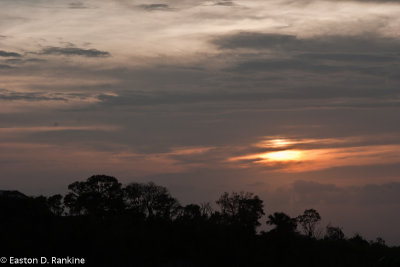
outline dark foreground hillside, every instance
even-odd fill
[[[57,195],[50,197],[28,197],[16,191],[0,191],[0,218],[1,256],[12,257],[72,257],[85,259],[85,265],[102,266],[400,266],[400,247],[387,247],[382,239],[368,242],[358,235],[347,238],[339,227],[327,226],[325,235],[315,238],[315,230],[321,218],[316,210],[310,209],[295,218],[279,212],[269,215],[267,221],[261,221],[263,214],[263,201],[251,193],[225,193],[217,200],[218,210],[213,210],[209,204],[180,206],[176,199],[171,196],[166,188],[150,183],[146,184],[134,183],[123,187],[114,177],[95,175],[82,182],[76,182],[68,186],[70,192],[65,196]],[[262,223],[267,223],[273,226],[273,231],[257,233],[256,228]]]

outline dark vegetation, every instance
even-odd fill
[[[82,182],[74,182],[68,186],[69,192],[66,196],[56,195],[49,197],[28,197],[16,191],[0,191],[0,220],[1,256],[28,257],[52,256],[67,257],[84,257],[89,265],[102,266],[400,266],[400,247],[388,247],[381,238],[369,242],[359,235],[347,238],[340,227],[328,225],[325,232],[317,231],[321,218],[319,213],[313,209],[309,209],[294,219],[282,212],[275,212],[264,219],[263,201],[251,193],[224,193],[216,202],[218,209],[214,210],[210,204],[191,204],[183,206],[171,195],[166,188],[152,183],[133,183],[123,187],[116,178],[103,175],[95,175]],[[273,226],[271,231],[258,233],[256,228],[263,223]]]

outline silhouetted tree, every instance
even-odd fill
[[[378,245],[386,246],[386,243],[384,239],[380,237],[377,237],[375,241],[375,243],[380,244]]]
[[[371,241],[371,244],[375,246],[382,247],[386,247],[386,243],[384,239],[380,237],[378,237],[374,240],[376,241]]]
[[[59,194],[57,194],[47,198],[47,205],[52,213],[56,215],[56,216],[60,216],[63,214],[64,210],[63,201],[62,203],[63,196]]]
[[[383,239],[368,242],[358,234],[349,239],[345,239],[341,228],[328,225],[324,240],[302,236],[296,232],[298,220],[280,212],[269,215],[267,223],[275,227],[272,231],[256,234],[255,229],[263,212],[263,203],[258,197],[248,193],[224,193],[217,201],[221,211],[213,211],[209,204],[191,204],[181,207],[165,188],[152,183],[144,184],[134,183],[123,188],[113,176],[96,175],[82,182],[75,182],[69,186],[70,191],[64,199],[70,212],[64,216],[53,216],[62,214],[62,198],[59,194],[51,197],[28,197],[16,191],[0,191],[0,235],[3,245],[1,255],[39,256],[44,255],[72,255],[84,258],[90,266],[308,266],[350,266],[361,267],[384,266],[400,266],[400,247],[387,247]],[[70,216],[76,214],[87,214],[96,216]],[[314,221],[310,219],[311,223],[317,221],[319,216],[314,216]]]
[[[132,210],[144,213],[148,218],[152,218],[157,217],[167,219],[172,219],[172,218],[178,210],[179,204],[177,200],[173,198],[165,187],[156,185],[151,182],[146,184],[136,183],[132,183],[125,187],[124,192],[124,198],[126,206],[128,210]]]
[[[188,222],[192,222],[191,223],[200,221],[201,220],[208,218],[202,214],[201,207],[198,205],[194,204],[190,204],[183,207],[181,207],[177,217],[177,220]]]
[[[20,218],[32,218],[47,217],[51,216],[51,212],[47,206],[46,197],[42,196],[34,197],[29,197],[17,191],[2,191],[2,194],[0,196],[0,224],[1,221],[19,217]]]
[[[268,219],[266,223],[275,227],[272,231],[279,233],[293,233],[296,231],[297,225],[296,218],[292,218],[286,214],[282,212],[276,212],[268,216]]]
[[[340,240],[344,240],[345,236],[341,228],[339,227],[335,227],[327,224],[326,231],[325,239],[333,240],[335,241]]]
[[[350,243],[359,247],[367,247],[369,244],[369,242],[362,237],[359,233],[355,233],[354,236],[348,239]]]
[[[263,206],[263,201],[258,198],[260,197],[255,196],[251,193],[246,193],[242,192],[238,193],[234,192],[229,195],[226,191],[219,199],[216,203],[220,206],[221,210],[221,216],[230,224],[239,225],[248,230],[252,232],[255,232],[256,227],[260,225],[258,220],[264,215]]]
[[[208,203],[201,203],[200,205],[200,209],[202,216],[207,217],[205,218],[209,218],[212,215],[213,211],[212,207],[211,207],[210,203],[206,202]]]
[[[70,213],[77,215],[81,214],[96,215],[102,215],[116,213],[124,209],[123,198],[123,193],[121,187],[121,185],[115,177],[103,175],[95,175],[88,178],[87,181],[81,182],[74,182],[67,187],[71,191],[65,196],[64,201],[65,206],[69,208]]]
[[[305,234],[310,237],[314,237],[315,232],[315,228],[321,219],[320,214],[314,209],[308,209],[304,211],[303,215],[298,216],[297,219],[298,222],[301,226]]]

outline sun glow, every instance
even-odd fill
[[[400,156],[398,152],[400,149],[400,145],[391,144],[383,145],[366,146],[358,144],[362,138],[355,138],[327,139],[271,139],[260,142],[252,146],[258,149],[266,149],[261,153],[255,153],[229,158],[230,162],[240,162],[239,166],[243,167],[264,166],[271,170],[279,172],[303,172],[327,169],[335,167],[350,166],[361,166],[371,164],[387,164],[400,162]]]
[[[290,140],[280,139],[274,139],[269,142],[271,146],[276,147],[282,147],[287,146],[293,143],[294,142],[288,141]]]
[[[299,160],[302,156],[302,152],[297,150],[285,150],[283,151],[271,152],[263,154],[260,157],[267,160],[272,161],[286,161]]]

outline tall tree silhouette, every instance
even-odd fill
[[[267,224],[274,226],[274,227],[273,231],[277,233],[293,233],[295,232],[297,227],[297,223],[295,218],[292,218],[286,214],[282,212],[276,212],[268,216]]]
[[[178,210],[179,204],[177,200],[170,195],[169,191],[165,187],[157,185],[151,182],[146,184],[136,183],[132,183],[124,188],[124,199],[128,210],[144,213],[148,218],[152,218],[157,217],[167,219],[172,219],[175,214]]]
[[[70,213],[76,215],[82,214],[93,215],[102,215],[119,212],[124,208],[123,199],[123,193],[121,187],[121,185],[115,177],[103,175],[96,175],[89,177],[85,182],[74,182],[67,187],[71,191],[65,196],[64,201],[65,206],[69,208]]]
[[[176,219],[176,222],[182,222],[186,224],[193,225],[204,222],[206,222],[208,218],[209,218],[207,213],[204,213],[200,205],[194,204],[188,204],[187,206],[181,207]]]
[[[332,226],[329,224],[328,226],[327,224],[325,238],[326,239],[338,241],[336,240],[344,240],[345,236],[341,228],[340,227],[336,227]]]
[[[315,233],[315,228],[321,219],[321,217],[319,213],[314,209],[306,209],[303,214],[297,217],[297,221],[299,222],[305,234],[310,237],[314,237]]]
[[[61,216],[64,212],[64,208],[62,200],[63,200],[63,196],[59,194],[57,194],[47,198],[47,205],[51,212],[57,216]]]
[[[255,196],[251,193],[246,193],[242,192],[238,193],[234,192],[230,194],[226,192],[215,202],[220,206],[222,218],[227,222],[234,225],[239,225],[248,231],[255,232],[257,226],[261,225],[258,220],[264,215],[263,206],[263,201],[257,196]]]

